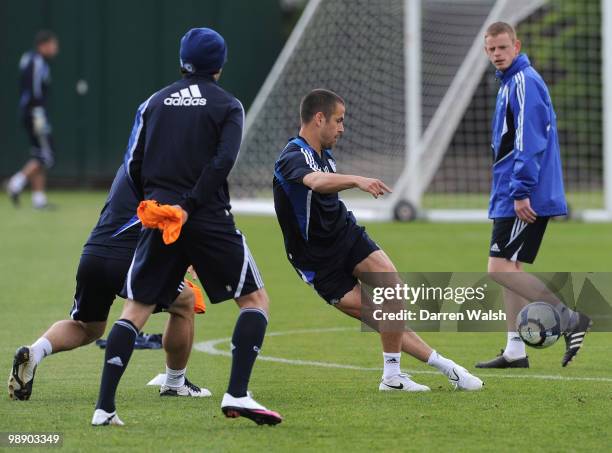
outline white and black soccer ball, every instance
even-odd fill
[[[520,337],[526,345],[536,348],[545,348],[554,344],[560,337],[562,333],[561,328],[560,318],[558,313],[551,304],[544,302],[534,302],[527,305],[519,312],[516,322],[516,327]]]

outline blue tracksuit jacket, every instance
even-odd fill
[[[492,126],[493,176],[489,208],[489,218],[515,217],[514,200],[529,198],[533,209],[538,216],[552,216],[563,215],[567,213],[556,124],[556,117],[547,87],[540,75],[533,69],[526,54],[520,54],[508,69],[495,73],[501,82],[497,97],[495,113]]]

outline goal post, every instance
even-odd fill
[[[603,128],[604,134],[603,138],[604,182],[604,208],[603,213],[593,212],[586,212],[587,217],[586,220],[612,221],[612,82],[612,39],[611,35],[612,25],[612,5],[607,0],[602,0],[602,20],[601,33],[604,38],[602,41],[602,76],[601,76],[603,92]]]

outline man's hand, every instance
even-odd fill
[[[188,219],[188,213],[179,205],[173,205],[173,207],[180,209],[182,212],[182,225],[184,225]]]
[[[378,197],[386,193],[390,193],[393,191],[381,181],[378,179],[363,177],[359,177],[357,180],[357,188],[365,192],[372,194],[374,198],[378,198]]]
[[[536,213],[531,207],[529,198],[526,198],[522,200],[514,200],[514,207],[516,214],[519,219],[528,223],[534,223],[537,217]]]

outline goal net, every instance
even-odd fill
[[[271,184],[274,161],[290,137],[299,131],[299,100],[313,88],[328,87],[346,100],[345,132],[334,152],[339,172],[380,178],[395,189],[386,200],[369,200],[369,195],[355,190],[341,193],[345,203],[363,219],[389,219],[398,214],[396,208],[405,202],[423,218],[455,221],[485,219],[491,174],[490,127],[498,83],[483,51],[484,28],[498,19],[513,23],[533,64],[548,84],[556,110],[568,200],[574,213],[612,210],[606,196],[602,67],[602,10],[600,0],[311,0],[249,111],[241,155],[230,180],[235,211],[272,213]]]

